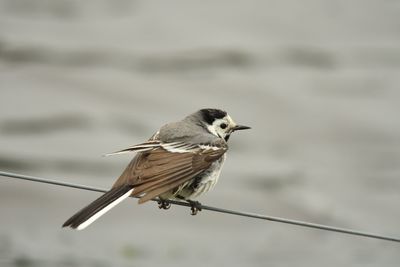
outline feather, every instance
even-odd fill
[[[133,186],[126,185],[125,186],[117,187],[112,189],[79,211],[66,221],[61,227],[70,227],[74,229],[81,230],[88,226],[112,208],[118,204],[123,200],[128,197],[129,197],[133,190]]]
[[[135,188],[132,194],[134,196],[141,197],[138,203],[143,203],[168,191],[173,190],[186,183],[197,175],[208,169],[214,161],[219,159],[226,151],[228,147],[221,145],[222,146],[210,145],[204,146],[188,144],[183,144],[179,141],[174,143],[162,144],[153,150],[140,153],[134,158],[120,177],[113,186],[119,186],[125,184],[129,184]],[[170,152],[183,148],[190,148],[194,150],[183,152]]]
[[[117,151],[110,153],[105,154],[102,156],[110,156],[115,155],[128,153],[133,152],[142,152],[151,150],[160,146],[160,142],[158,141],[150,141],[148,142],[132,146],[128,148]]]

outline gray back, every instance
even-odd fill
[[[203,121],[198,111],[188,116],[182,120],[178,122],[169,123],[161,127],[159,134],[159,139],[164,142],[174,142],[181,141],[186,143],[195,144],[209,144],[219,140],[220,138],[210,133],[207,129],[206,123]]]

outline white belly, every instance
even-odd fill
[[[226,153],[220,159],[212,164],[209,169],[204,172],[192,180],[187,182],[179,187],[175,189],[160,195],[161,198],[166,199],[176,199],[181,200],[179,199],[193,200],[202,194],[207,192],[213,188],[217,182],[219,178],[223,164],[226,158]]]
[[[194,190],[184,190],[180,194],[184,193],[186,198],[191,200],[196,198],[202,194],[207,192],[212,189],[216,184],[219,178],[222,168],[224,162],[226,158],[226,154],[221,157],[221,159],[213,163],[210,167],[206,172],[202,174],[202,177],[200,181]]]

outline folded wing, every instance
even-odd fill
[[[161,143],[157,146],[138,154],[131,162],[116,182],[113,187],[119,187],[125,185],[131,185],[134,189],[131,196],[140,197],[139,203],[143,203],[149,200],[184,184],[188,181],[209,168],[213,162],[217,160],[228,150],[225,142],[220,141],[210,145],[185,144],[181,142],[169,143]]]

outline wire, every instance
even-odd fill
[[[282,223],[317,229],[341,233],[346,234],[359,236],[395,242],[400,242],[400,238],[385,236],[378,234],[337,227],[330,226],[295,220],[288,219],[277,217],[269,216],[246,212],[237,211],[214,207],[205,205],[200,205],[201,209],[206,210],[222,213],[258,219]],[[108,190],[100,188],[71,183],[25,175],[1,171],[0,172],[0,176],[13,178],[55,185],[92,191],[99,192],[107,192]],[[188,203],[184,202],[170,200],[168,201],[172,204],[183,206],[190,206]],[[155,198],[151,201],[157,201]]]

